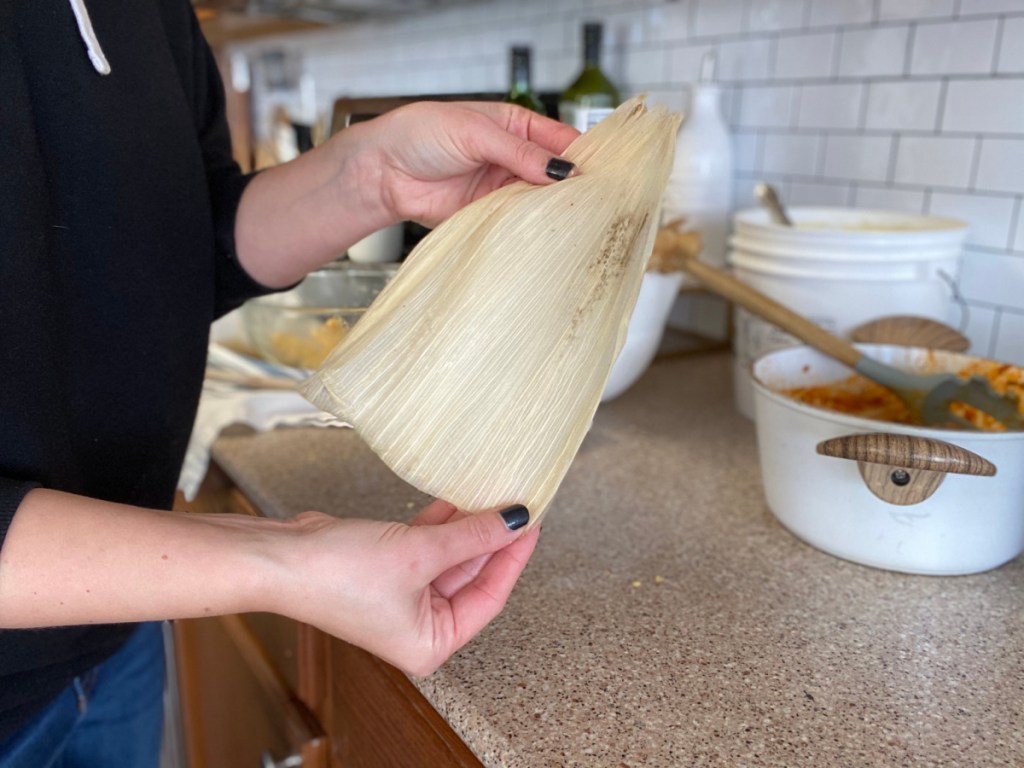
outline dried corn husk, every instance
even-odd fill
[[[364,316],[301,389],[312,403],[352,424],[374,451],[401,477],[420,490],[471,511],[515,503],[526,504],[535,523],[548,506],[588,430],[608,376],[624,338],[655,236],[660,201],[672,165],[675,136],[680,117],[658,106],[648,111],[641,98],[629,101],[573,143],[564,155],[576,164],[580,174],[546,187],[519,182],[495,191],[458,212],[422,241]]]

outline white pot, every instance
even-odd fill
[[[771,511],[786,528],[811,545],[842,558],[880,568],[917,574],[950,575],[980,572],[1002,565],[1024,550],[1024,432],[970,432],[907,426],[846,415],[808,406],[778,393],[782,389],[834,382],[850,376],[850,370],[805,346],[772,351],[755,362],[752,370],[758,446],[766,498]],[[921,368],[930,358],[939,370],[957,371],[975,358],[959,354],[885,345],[859,345],[868,355],[903,369]],[[915,464],[949,469],[951,461],[963,459],[957,471],[933,472],[908,466],[905,455],[910,448],[917,451]],[[885,455],[868,457],[854,441],[871,440]],[[822,454],[821,450],[834,450],[841,441],[851,459]],[[939,483],[930,495],[918,500],[916,492],[929,483]],[[984,470],[984,461],[993,466],[995,475],[962,473]],[[845,442],[837,439],[869,434],[886,435],[878,440],[853,437]]]
[[[788,211],[797,226],[787,227],[773,223],[765,209],[741,211],[735,215],[729,262],[737,278],[838,335],[845,336],[858,324],[888,315],[909,314],[927,317],[955,327],[961,318],[952,291],[968,227],[961,221],[901,212],[839,208],[797,207]],[[755,315],[737,308],[734,325],[734,394],[738,411],[749,417],[753,416],[752,391],[748,373],[751,362],[771,350],[798,344],[797,340]]]

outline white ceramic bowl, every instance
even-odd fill
[[[602,396],[602,402],[608,401],[620,395],[633,385],[647,369],[655,356],[664,332],[664,328],[683,279],[683,274],[679,272],[666,274],[650,271],[644,275],[637,301],[627,329],[627,337],[614,364]]]
[[[957,276],[967,226],[963,222],[946,218],[893,211],[816,207],[794,207],[789,212],[797,226],[791,227],[776,225],[764,209],[744,210],[734,215],[729,262],[735,276],[752,287],[795,310],[834,333],[844,337],[859,324],[891,314],[917,314],[956,327],[961,318],[952,287]],[[753,391],[748,371],[754,360],[771,350],[797,344],[795,339],[759,317],[737,307],[734,322],[734,395],[738,411],[749,417],[753,417]]]
[[[795,535],[823,551],[870,566],[909,573],[944,575],[975,573],[997,567],[1024,552],[1024,432],[979,432],[919,427],[868,419],[812,407],[779,393],[783,389],[841,381],[850,375],[849,369],[805,346],[777,350],[761,357],[753,366],[757,438],[767,504],[779,521]],[[949,352],[885,345],[856,345],[872,357],[907,370],[958,371],[975,358]],[[965,450],[995,466],[993,477],[948,470],[941,477],[921,476],[921,470],[889,459],[903,452],[900,444],[917,438],[939,442],[915,456],[949,467],[947,456],[960,457]],[[883,434],[880,442],[889,454],[869,461],[824,455],[817,449],[824,441],[864,434]],[[917,501],[900,498],[898,504],[891,499],[903,491],[891,487],[940,480],[932,495]],[[877,490],[891,498],[877,495],[868,482],[874,471]]]

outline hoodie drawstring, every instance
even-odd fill
[[[70,4],[76,20],[82,41],[86,46],[89,59],[97,72],[102,75],[110,74],[111,67],[103,51],[92,25],[84,0],[70,0]]]

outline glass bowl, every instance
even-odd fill
[[[311,273],[298,285],[289,290],[252,299],[245,303],[241,310],[242,324],[249,344],[261,357],[275,364],[305,369],[316,369],[357,320],[398,270],[398,263],[363,264],[346,261],[337,261]]]

